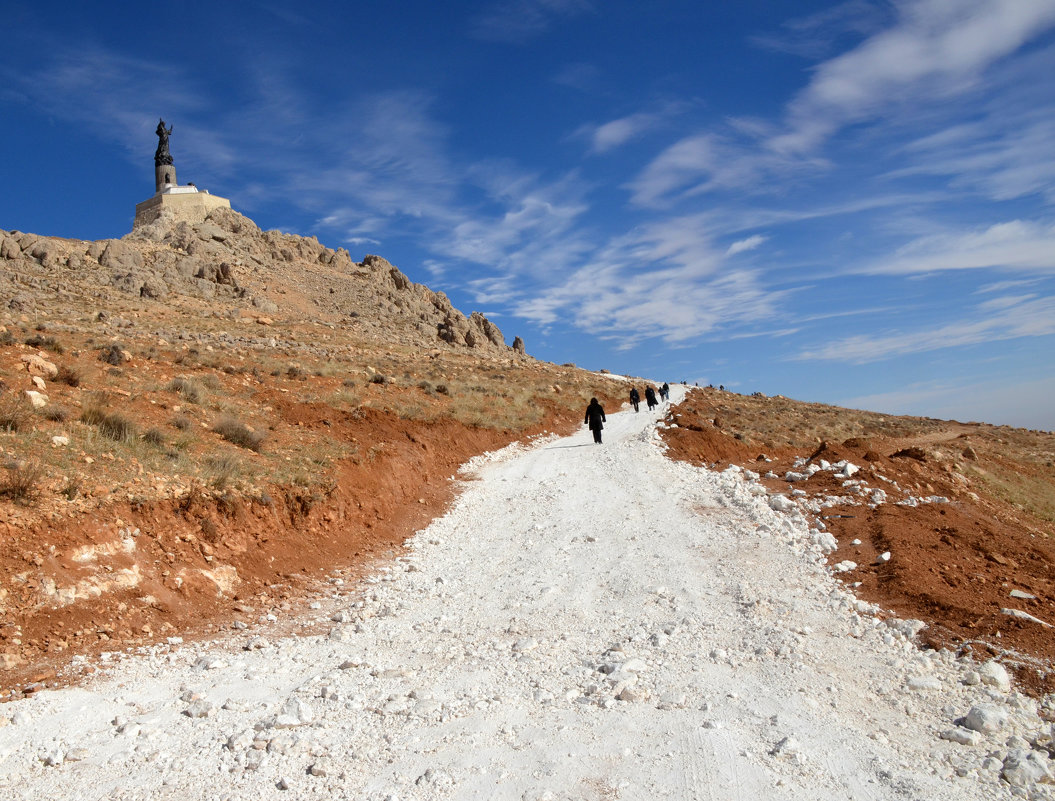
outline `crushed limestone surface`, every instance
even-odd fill
[[[466,465],[464,491],[446,515],[409,540],[407,554],[374,575],[358,593],[319,597],[317,615],[330,623],[326,634],[296,637],[243,628],[214,643],[172,644],[113,661],[113,668],[81,687],[41,691],[0,711],[0,798],[108,799],[449,798],[528,799],[933,799],[1048,798],[1050,724],[1039,717],[1037,702],[1010,690],[998,664],[981,667],[946,652],[920,652],[910,639],[919,629],[912,621],[882,620],[830,575],[811,523],[795,511],[775,512],[763,487],[738,469],[715,472],[665,458],[653,414],[610,413],[603,446],[593,445],[588,431],[487,454]]]

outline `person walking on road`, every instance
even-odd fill
[[[632,387],[629,394],[631,404],[636,412],[639,412],[640,395],[636,387]]]
[[[660,395],[663,401],[669,401],[669,383],[665,382],[660,389]]]
[[[645,392],[648,409],[650,412],[658,403],[655,390],[652,386],[647,387]]]
[[[605,413],[603,409],[596,398],[592,398],[589,405],[586,410],[584,424],[587,424],[593,433],[594,443],[601,444],[603,424],[606,420]]]

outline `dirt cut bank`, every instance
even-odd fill
[[[785,493],[810,511],[813,521],[836,537],[828,559],[856,594],[903,618],[917,618],[929,624],[919,637],[925,645],[975,653],[979,660],[997,656],[1016,669],[1020,685],[1040,694],[1055,691],[1055,518],[1049,505],[1055,487],[1055,435],[987,425],[881,415],[774,398],[744,396],[705,388],[694,392],[670,417],[678,426],[663,432],[673,457],[718,467],[733,463],[759,473],[770,491]],[[844,462],[861,469],[850,475],[820,467]]]

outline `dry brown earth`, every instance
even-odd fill
[[[175,636],[208,636],[233,622],[293,611],[325,575],[353,577],[370,562],[396,554],[405,537],[440,512],[452,493],[451,474],[468,457],[539,432],[576,428],[591,394],[617,409],[625,385],[575,368],[538,362],[505,346],[501,332],[480,315],[466,316],[377,256],[357,262],[310,239],[261,230],[241,215],[223,211],[200,226],[158,224],[122,240],[92,243],[0,231],[0,686],[6,698],[74,679],[94,663],[72,657],[126,649]],[[1055,649],[1051,629],[1002,614],[1010,606],[1055,623],[1051,536],[1055,533],[1055,438],[1049,433],[878,414],[701,389],[675,412],[680,427],[666,432],[672,455],[713,466],[733,463],[783,476],[797,456],[852,461],[891,496],[888,504],[833,506],[823,520],[840,542],[832,561],[851,559],[862,566],[845,579],[861,583],[856,592],[899,615],[928,620],[927,643],[1004,654],[1034,690],[1055,690],[1049,668]],[[23,358],[36,356],[55,366],[56,375],[40,376],[47,405],[33,409],[24,393],[39,387]],[[842,491],[825,472],[794,486],[818,497]],[[950,504],[903,507],[894,502],[906,495],[947,495]],[[872,564],[884,550],[894,555],[886,565]],[[1035,598],[1010,598],[1011,589]]]
[[[1014,609],[1055,625],[1055,434],[1001,426],[883,415],[774,397],[748,396],[708,388],[695,390],[672,415],[678,426],[663,433],[674,457],[721,468],[732,463],[764,474],[771,471],[781,478],[766,481],[767,487],[784,493],[797,488],[818,499],[848,494],[831,472],[818,472],[808,480],[790,483],[782,479],[798,457],[834,463],[845,459],[861,467],[865,481],[889,494],[882,505],[836,503],[819,515],[840,545],[828,558],[832,565],[849,559],[860,566],[840,577],[856,585],[854,593],[901,617],[922,619],[930,624],[920,637],[926,646],[971,650],[981,658],[998,655],[1016,668],[1020,681],[1037,692],[1055,691],[1055,628],[1009,616],[1003,610]],[[898,500],[942,495],[951,502],[904,506]],[[885,551],[892,555],[887,563],[876,560]]]
[[[71,679],[72,656],[125,649],[175,636],[206,636],[225,624],[291,610],[325,574],[353,576],[371,561],[397,553],[404,538],[440,512],[450,497],[455,468],[472,456],[545,430],[565,430],[576,424],[591,394],[609,399],[618,384],[582,370],[539,362],[503,344],[501,332],[480,315],[463,316],[441,295],[411,282],[379,256],[358,263],[309,239],[261,231],[242,216],[224,211],[200,226],[156,227],[121,241],[90,243],[0,232],[0,688],[8,695]],[[47,405],[33,409],[24,392],[40,389],[22,357],[40,357],[56,374],[38,368]]]

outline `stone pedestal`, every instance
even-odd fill
[[[163,192],[166,188],[178,186],[174,165],[168,164],[156,165],[156,193]]]
[[[209,193],[192,186],[167,186],[152,197],[136,205],[133,229],[149,224],[159,218],[163,212],[170,213],[176,220],[193,224],[203,222],[208,214],[216,208],[231,208],[230,200]],[[172,170],[174,179],[174,169],[169,165],[158,166],[159,173],[163,168]]]

